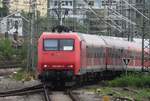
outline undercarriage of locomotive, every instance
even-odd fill
[[[47,82],[53,86],[71,86],[75,84],[80,85],[87,84],[85,83],[97,82],[102,80],[106,80],[110,79],[109,80],[115,77],[116,76],[120,75],[121,72],[106,71],[100,72],[87,73],[82,75],[75,76],[73,71],[69,70],[62,70],[64,71],[56,70],[50,70],[52,71],[47,71],[43,72],[40,76],[39,74],[39,79],[43,82]]]

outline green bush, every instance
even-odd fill
[[[8,39],[1,39],[0,42],[0,57],[4,59],[9,60],[12,58],[15,51],[12,47],[11,41]]]
[[[7,61],[11,63],[12,62],[19,62],[23,64],[24,65],[26,63],[27,59],[27,44],[24,43],[20,46],[22,47],[18,47],[16,48],[12,46],[12,41],[9,39],[0,39],[0,61]]]
[[[26,59],[27,57],[27,45],[26,44],[22,44],[22,47],[18,48],[16,51],[16,55],[22,60]]]
[[[132,74],[128,74],[127,76],[123,75],[122,76],[111,81],[109,83],[110,86],[114,86],[125,87],[129,86],[134,87],[150,87],[150,74],[144,75],[146,74],[141,73],[137,74],[136,72],[136,74],[134,73]]]

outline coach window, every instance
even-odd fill
[[[72,1],[69,1],[71,7],[73,5]]]
[[[116,58],[119,58],[119,51],[120,50],[116,49]]]
[[[87,51],[86,56],[88,59],[89,57],[89,53]]]
[[[48,40],[44,40],[44,50],[58,50],[58,40],[50,40],[46,39]]]
[[[110,57],[113,57],[111,49],[109,51],[110,55],[109,53]]]
[[[119,59],[123,58],[120,56],[122,56],[121,53],[121,49],[119,49],[118,53],[119,51],[118,58]],[[117,62],[120,63],[120,61]]]
[[[100,48],[98,48],[98,58],[100,58],[100,54],[101,52]]]
[[[136,58],[139,59],[140,59],[140,55],[137,51],[136,53]]]
[[[95,52],[95,58],[97,58],[97,52]]]
[[[60,50],[65,50],[69,51],[74,49],[74,40],[72,39],[62,39],[64,40],[60,40]]]
[[[100,50],[100,58],[104,56],[102,56],[103,54],[103,53],[101,49]]]
[[[137,59],[140,59],[141,54],[140,54],[138,51],[136,55]]]
[[[54,1],[54,6],[57,6],[58,5],[58,1]]]
[[[135,52],[131,51],[130,58],[134,58],[134,53]]]
[[[110,56],[108,57],[113,57],[112,51],[111,47],[109,50],[109,54]]]
[[[102,48],[101,53],[102,53],[102,57],[106,56],[105,55],[104,48]]]

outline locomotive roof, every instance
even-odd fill
[[[44,32],[43,31],[42,36],[49,35],[53,35],[51,34],[57,35],[55,34],[62,35],[60,34],[67,35],[73,35],[78,33],[72,32],[61,32],[63,33],[54,32],[56,33],[52,32]]]
[[[51,37],[49,38],[54,37],[52,38],[57,37],[55,38],[64,37],[68,38],[71,37],[75,37],[73,38],[77,37],[76,38],[78,37],[79,39],[79,35],[77,33],[71,32],[64,32],[60,33],[56,32],[55,33],[51,32],[43,32],[41,36],[39,37],[42,38],[47,38]]]

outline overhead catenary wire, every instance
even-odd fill
[[[116,29],[121,32],[121,31],[118,27],[117,29],[118,25],[117,27],[109,23],[101,18],[96,12],[91,9],[90,9],[96,16],[96,17],[105,23]]]
[[[150,18],[149,18],[146,16],[135,7],[130,4],[125,0],[123,0],[126,4],[136,11],[142,16],[149,21],[150,21]]]
[[[122,20],[126,20],[125,21],[130,23],[131,24],[136,25],[136,23],[132,21],[118,12],[115,10],[110,8],[110,7],[106,7],[109,9],[113,11],[114,12],[116,13],[114,15],[122,19]]]
[[[15,14],[20,13],[20,11],[17,11],[5,17],[1,18],[0,23],[1,21],[1,20],[5,19],[9,17],[10,17]],[[22,18],[27,22],[29,22],[29,20],[21,15],[20,14],[21,18]]]
[[[123,30],[120,25],[116,24],[116,23],[113,18],[112,19],[109,15],[108,17],[105,18],[108,19],[115,25],[116,25],[116,27],[122,30]]]
[[[120,32],[123,30],[121,29],[119,29],[117,25],[117,28],[116,26],[113,26],[115,25],[117,24],[112,23],[115,24],[113,25],[104,20],[105,19],[103,19],[94,11],[92,7],[87,4],[87,1],[83,0],[88,6],[89,7],[89,11],[90,9],[92,13],[100,20],[107,24],[116,29]]]

